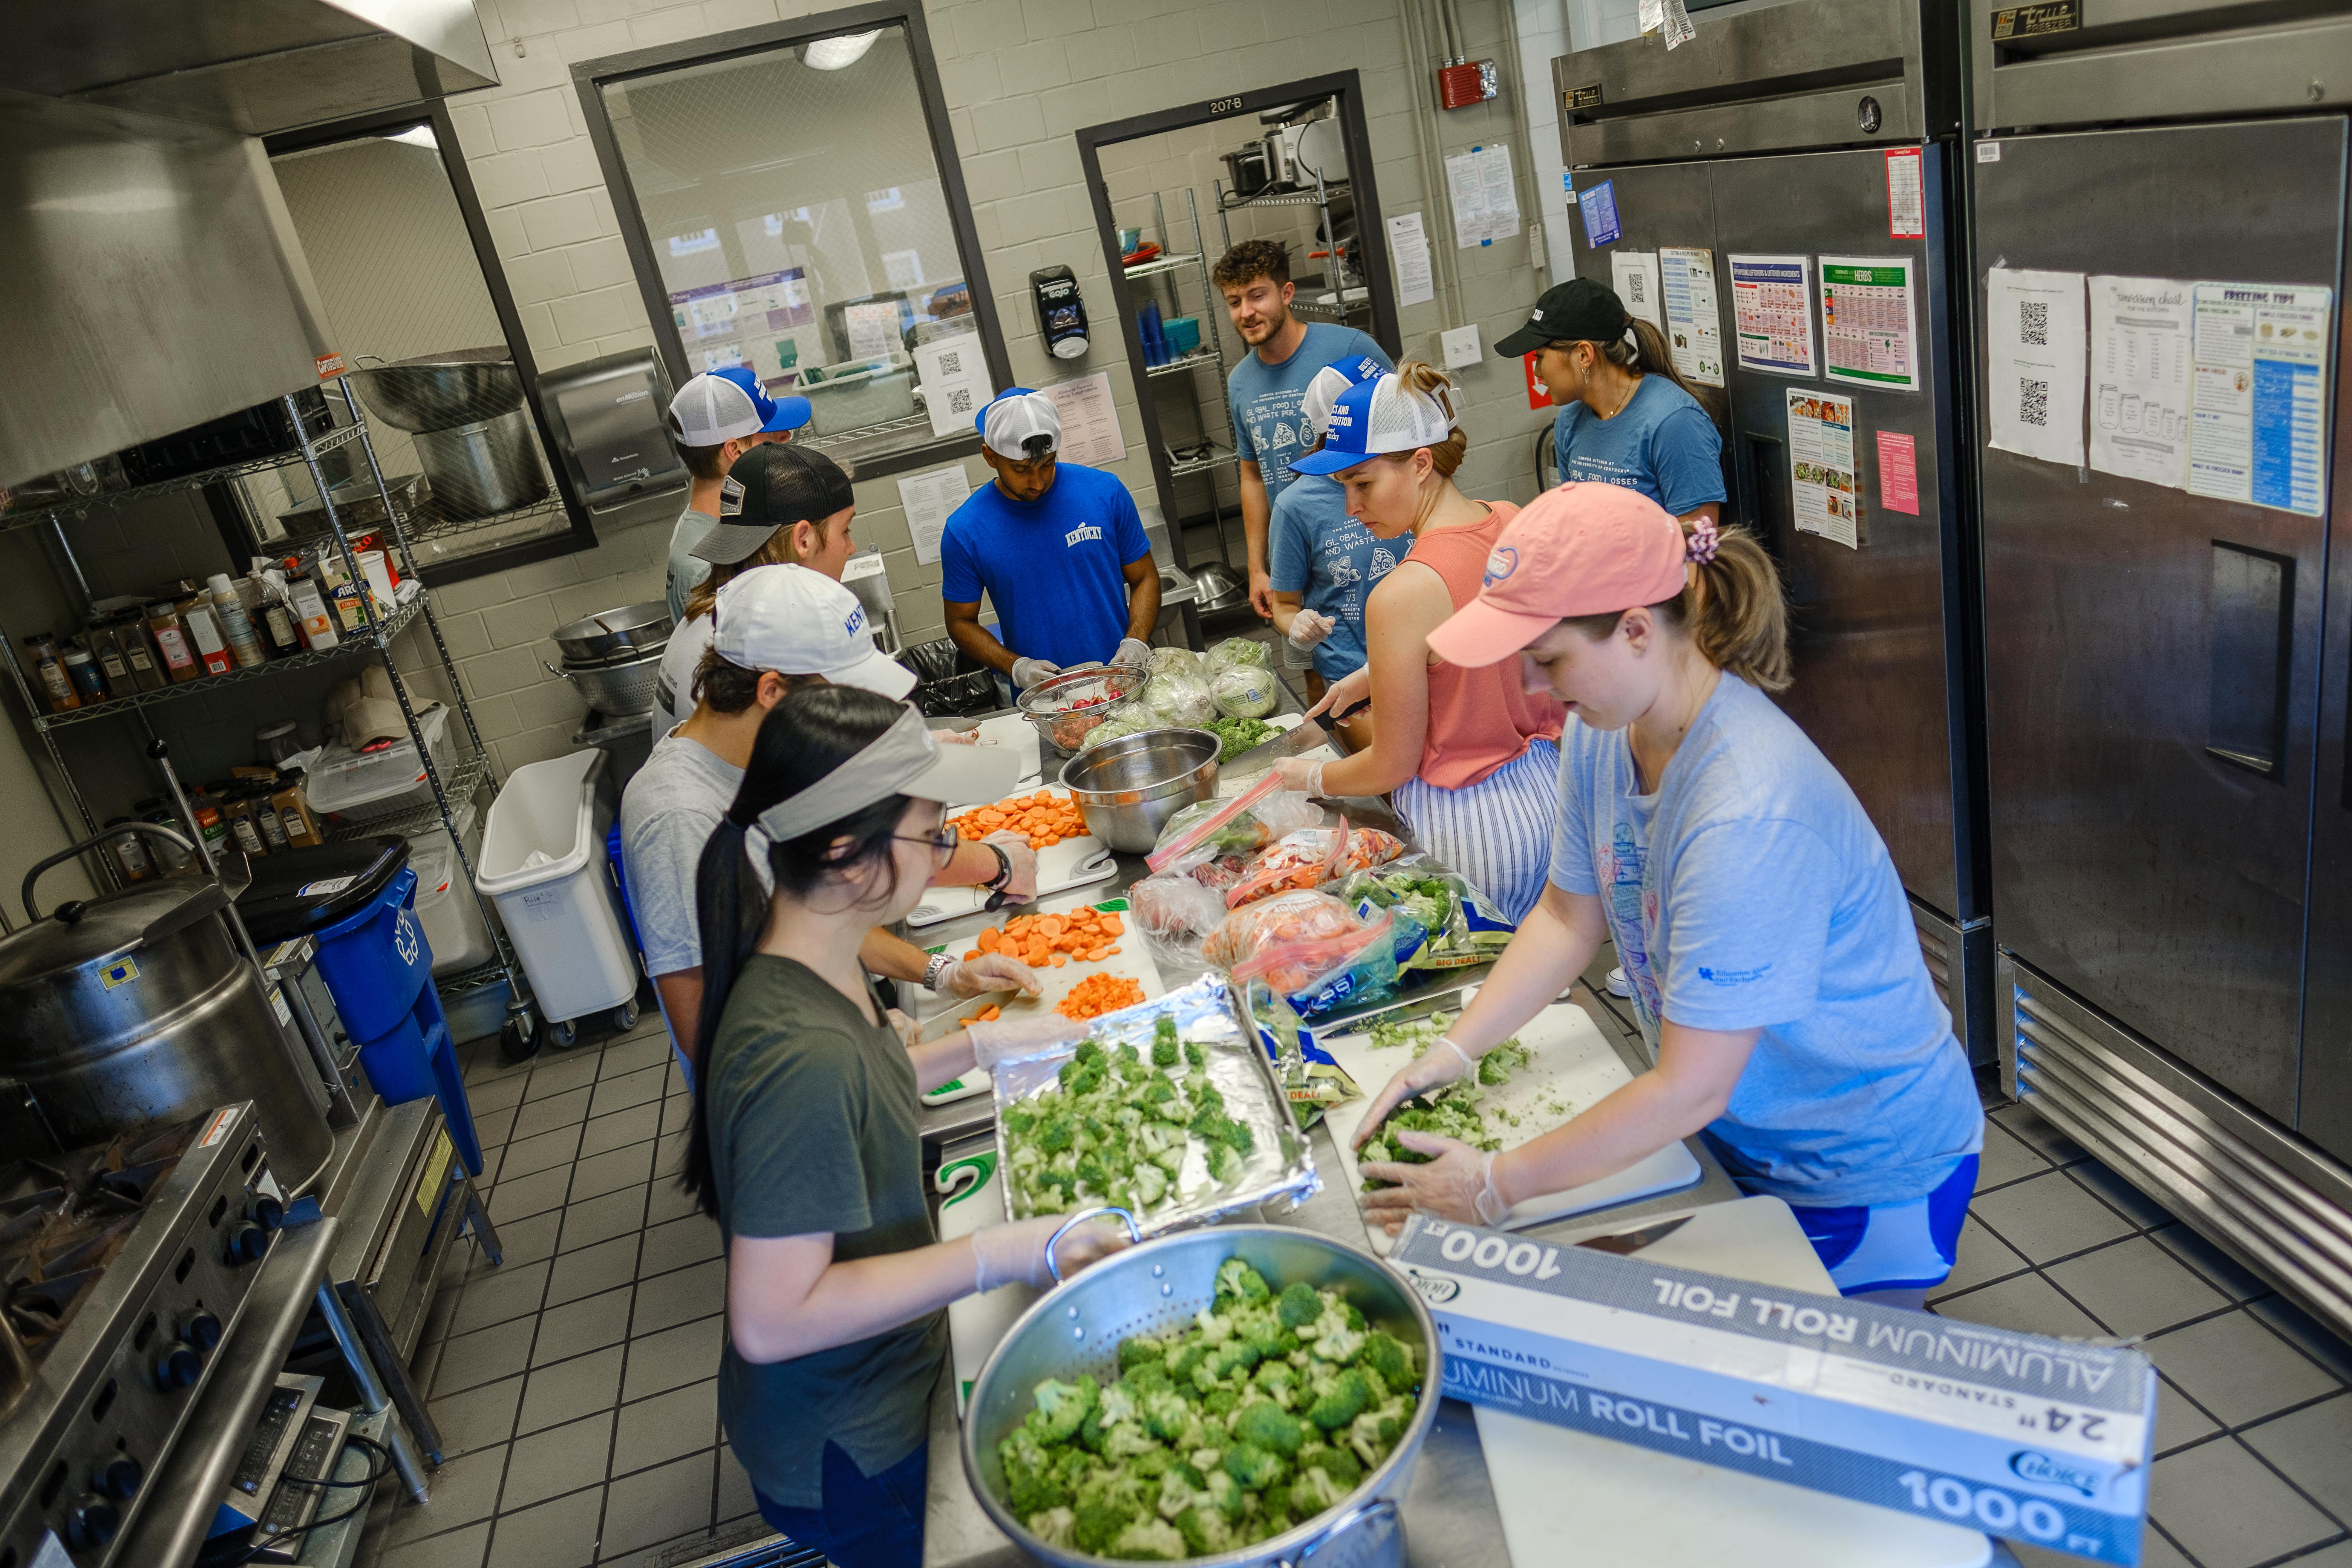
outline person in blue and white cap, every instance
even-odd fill
[[[728,514],[729,470],[744,453],[761,444],[789,439],[790,433],[808,424],[813,413],[808,398],[794,395],[772,400],[751,369],[735,366],[692,376],[675,395],[668,411],[669,428],[691,478],[688,504],[674,527],[668,549],[666,598],[674,622],[684,622],[686,603],[709,573],[709,563],[691,555],[707,532]]]
[[[1270,525],[1270,577],[1274,624],[1292,646],[1311,658],[1307,678],[1310,701],[1321,700],[1328,680],[1340,679],[1365,664],[1364,607],[1372,587],[1396,565],[1402,552],[1378,540],[1349,512],[1343,488],[1328,476],[1302,472],[1293,475],[1273,502]],[[1389,367],[1369,355],[1354,355],[1322,368],[1308,381],[1300,411],[1306,451],[1319,449],[1335,404],[1349,387],[1375,379]],[[1371,716],[1367,711],[1337,726],[1349,751],[1371,744]]]
[[[1057,461],[1062,432],[1057,406],[1043,393],[1014,387],[993,399],[975,419],[993,483],[972,495],[948,519],[941,545],[946,627],[961,650],[1024,689],[1062,670],[1092,663],[1145,664],[1160,609],[1160,580],[1137,508],[1123,481],[1105,470]],[[997,613],[995,635],[979,623],[980,601],[984,592]]]

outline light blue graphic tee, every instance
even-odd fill
[[[1677,516],[1727,499],[1720,463],[1720,433],[1697,401],[1663,374],[1644,374],[1624,408],[1605,421],[1580,401],[1570,402],[1556,419],[1554,443],[1561,481],[1599,481],[1633,488]]]
[[[1369,658],[1364,637],[1364,606],[1374,584],[1398,564],[1404,541],[1383,542],[1347,512],[1344,488],[1328,476],[1301,474],[1274,501],[1270,526],[1270,574],[1273,590],[1301,595],[1303,607],[1332,616],[1335,629],[1310,651],[1313,666],[1327,681],[1339,679],[1364,665]]]
[[[1300,346],[1283,363],[1270,366],[1251,350],[1229,374],[1228,393],[1238,455],[1242,459],[1257,463],[1271,502],[1292,480],[1290,463],[1312,444],[1312,431],[1304,426],[1302,409],[1305,390],[1318,372],[1340,359],[1360,355],[1372,357],[1385,369],[1393,370],[1393,363],[1371,338],[1359,330],[1329,322],[1307,322]]]

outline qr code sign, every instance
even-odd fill
[[[2021,301],[2021,319],[2020,329],[2021,342],[2025,345],[2048,346],[2048,303],[2044,301]]]
[[[957,386],[948,390],[949,413],[956,415],[961,415],[972,413],[975,406],[972,390],[968,386]]]
[[[2048,421],[2048,395],[2049,384],[2047,381],[2021,379],[2020,418],[2022,424],[2046,428]]]
[[[939,355],[938,375],[942,378],[950,378],[964,374],[961,363],[961,350],[943,353]]]

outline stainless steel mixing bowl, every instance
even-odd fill
[[[1215,798],[1221,742],[1212,731],[1191,729],[1164,729],[1141,731],[1101,743],[1070,759],[1061,769],[1058,782],[1069,790],[1081,809],[1090,833],[1114,849],[1139,855],[1151,850],[1167,822],[1187,805]]]

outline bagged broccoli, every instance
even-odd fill
[[[1209,650],[1206,656],[1207,663],[1214,669],[1239,667],[1271,668],[1271,655],[1267,644],[1250,638],[1236,637],[1222,640]]]
[[[1238,880],[1244,867],[1258,850],[1294,831],[1320,824],[1323,813],[1301,793],[1282,789],[1278,775],[1268,773],[1234,799],[1202,802],[1179,811],[1163,828],[1148,859],[1152,871],[1187,874],[1208,887],[1224,889]]]
[[[1338,891],[1362,916],[1375,908],[1387,908],[1413,920],[1428,932],[1425,942],[1409,953],[1401,941],[1398,945],[1400,967],[1406,969],[1443,969],[1473,965],[1493,960],[1507,945],[1516,928],[1464,879],[1416,856],[1412,860],[1352,873]]]
[[[1255,665],[1235,665],[1219,670],[1209,685],[1216,710],[1231,718],[1262,718],[1275,710],[1279,700],[1276,676],[1269,667]]]
[[[1150,716],[1154,728],[1199,728],[1219,714],[1209,682],[1192,670],[1173,669],[1153,675],[1139,703]]]

